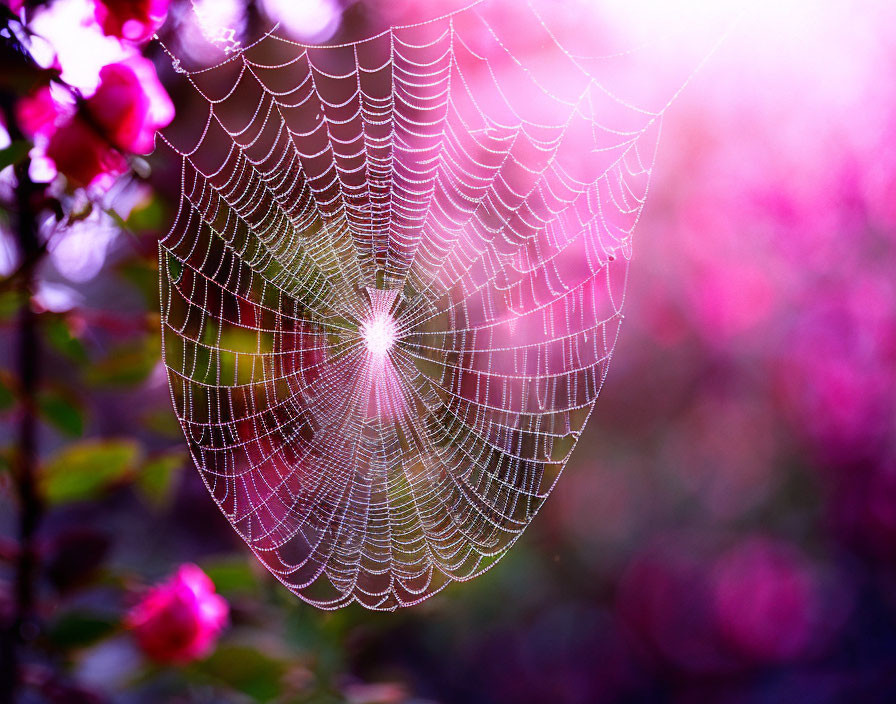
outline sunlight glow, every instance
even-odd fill
[[[377,358],[382,358],[386,356],[394,344],[396,339],[396,329],[395,324],[391,316],[387,314],[381,314],[365,323],[362,330],[362,334],[368,350],[370,354]]]

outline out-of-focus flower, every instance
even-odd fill
[[[58,120],[69,111],[54,99],[49,85],[44,85],[35,90],[32,94],[22,97],[16,105],[17,120],[21,129],[28,137],[33,138],[37,135],[48,136],[54,131]]]
[[[240,0],[193,0],[192,5],[192,12],[184,12],[179,18],[177,38],[179,49],[177,53],[200,65],[211,65],[221,60],[222,56],[239,49],[246,30],[246,5]]]
[[[100,73],[101,82],[95,94],[86,101],[83,114],[78,114],[54,132],[47,148],[47,155],[54,163],[58,171],[66,175],[76,186],[98,185],[104,187],[128,168],[122,153],[148,153],[153,149],[155,132],[170,123],[174,113],[173,104],[159,81],[152,63],[142,57],[136,56],[125,61],[105,66]]]
[[[407,700],[408,693],[405,687],[398,683],[379,683],[377,684],[352,684],[345,688],[344,692],[346,700],[349,704],[398,704]]]
[[[20,12],[24,5],[24,0],[2,0],[2,4],[6,5],[12,12],[16,13]]]
[[[680,423],[673,426],[664,448],[664,463],[674,468],[686,487],[695,494],[713,515],[731,517],[741,514],[756,506],[769,495],[777,478],[774,473],[775,429],[771,407],[758,396],[719,390],[705,392],[696,397],[691,409],[680,414]]]
[[[134,47],[123,43],[115,37],[103,35],[95,20],[93,0],[55,0],[54,2],[37,10],[29,25],[34,34],[29,48],[33,56],[41,66],[48,68],[52,66],[61,69],[61,79],[87,97],[94,92],[99,82],[99,71],[103,66],[126,59],[134,53]]]
[[[700,540],[678,535],[644,552],[632,563],[621,582],[618,603],[622,620],[646,652],[666,666],[686,672],[706,674],[732,672],[760,664],[790,661],[823,651],[841,625],[853,602],[847,585],[835,574],[817,569],[794,546],[782,540],[753,535],[721,549],[728,541]]]
[[[332,37],[340,23],[342,10],[335,0],[304,0],[298,3],[291,0],[262,0],[262,6],[269,17],[273,20],[280,23],[289,34],[301,40],[311,42],[322,42]]]
[[[16,114],[18,124],[23,133],[33,141],[34,145],[29,154],[31,160],[29,174],[35,183],[46,183],[54,179],[58,171],[46,154],[47,146],[58,125],[69,119],[74,110],[74,99],[62,89],[54,85],[44,85],[39,87],[30,94],[21,97],[16,104]]]
[[[53,134],[47,147],[47,155],[59,172],[64,174],[75,186],[84,186],[97,185],[102,187],[110,185],[111,181],[126,170],[127,164],[122,155],[110,147],[108,142],[80,117],[76,116]]]
[[[758,264],[721,263],[703,266],[700,271],[695,273],[692,294],[692,305],[702,331],[711,339],[730,340],[751,329],[770,315],[775,295],[775,288],[768,273]]]
[[[153,63],[142,57],[136,56],[126,61],[105,66],[100,72],[100,84],[96,92],[87,102],[87,107],[93,120],[103,128],[109,141],[121,151],[145,154],[153,150],[155,131],[168,125],[174,117],[174,108],[167,93],[159,81]]]
[[[721,556],[714,569],[714,606],[720,632],[735,650],[749,658],[761,661],[786,661],[803,655],[812,642],[819,614],[819,594],[808,566],[796,550],[789,545],[763,538],[753,538],[739,544]]]
[[[18,265],[18,250],[15,243],[15,240],[11,233],[0,227],[0,276],[7,276],[15,270]]]
[[[84,297],[73,288],[63,284],[46,281],[40,281],[32,300],[38,309],[58,313],[69,311],[82,303]]]
[[[896,328],[892,324],[892,313],[896,306],[896,297],[886,274],[876,276],[873,271],[856,272],[856,280],[835,285],[828,281],[825,291],[815,291],[792,330],[789,344],[777,370],[778,389],[785,406],[822,454],[828,464],[875,456],[893,431],[893,392],[896,387]]]
[[[686,537],[678,536],[646,550],[632,562],[621,580],[617,603],[622,621],[634,637],[635,641],[650,659],[682,671],[703,674],[724,672],[736,666],[737,660],[727,653],[716,631],[712,608],[712,591],[705,560],[706,549]]]
[[[169,0],[95,0],[95,16],[104,33],[108,36],[113,36],[133,42],[142,42],[151,37],[164,21],[168,11]]]
[[[210,578],[196,565],[186,564],[181,566],[172,579],[151,589],[127,615],[126,624],[133,632],[139,647],[151,659],[160,663],[185,663],[201,658],[210,652],[227,621],[229,608],[225,599],[215,593],[215,587]]]
[[[72,223],[64,228],[50,242],[50,259],[57,271],[69,281],[77,283],[84,283],[93,279],[101,270],[106,260],[107,253],[121,231],[107,214],[95,209],[86,219]]]

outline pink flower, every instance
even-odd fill
[[[174,109],[169,97],[160,83],[152,63],[143,57],[135,56],[125,61],[107,65],[100,72],[100,84],[95,94],[85,101],[82,113],[76,115],[52,134],[46,152],[58,171],[64,174],[77,186],[103,185],[103,181],[112,180],[128,168],[122,153],[147,153],[153,150],[155,133],[173,119]],[[40,121],[35,118],[35,122],[45,126],[46,120]]]
[[[761,538],[754,538],[736,546],[720,558],[715,569],[714,608],[721,633],[735,650],[750,658],[762,661],[783,661],[804,655],[816,635],[820,606],[817,586],[809,569],[795,549],[785,544]]]
[[[892,324],[896,295],[886,270],[880,273],[865,264],[865,271],[857,266],[850,280],[825,282],[825,288],[811,289],[791,330],[785,354],[781,356],[776,374],[777,390],[780,400],[828,464],[853,463],[857,457],[874,457],[886,446],[891,432],[896,384],[896,328]]]
[[[95,0],[95,17],[105,34],[134,42],[142,42],[151,37],[164,21],[168,10],[169,0]]]
[[[66,112],[52,97],[50,88],[47,84],[38,88],[31,94],[20,99],[16,106],[17,119],[21,129],[28,137],[33,138],[37,135],[49,136],[55,131],[57,120]]]
[[[262,0],[261,4],[264,10],[272,19],[280,24],[288,34],[303,41],[318,43],[328,40],[338,28],[341,20],[342,9],[336,0],[304,0],[300,3],[293,0]]]
[[[18,14],[22,9],[24,5],[24,0],[3,0],[2,4],[4,4],[14,13]]]
[[[64,174],[75,186],[102,185],[103,180],[111,180],[125,171],[128,165],[122,155],[113,149],[105,139],[79,116],[75,116],[72,120],[62,126],[51,136],[46,152],[47,157],[53,162],[57,171]]]
[[[192,564],[183,564],[172,579],[151,589],[126,617],[126,625],[133,630],[138,646],[151,659],[160,663],[182,664],[201,658],[210,652],[227,621],[229,609],[226,600],[215,593],[214,584],[200,568]]]
[[[647,548],[631,562],[620,581],[617,605],[621,619],[641,654],[652,660],[679,671],[705,674],[726,672],[738,663],[724,648],[716,630],[712,611],[711,586],[705,563],[707,547],[685,535],[676,535]]]
[[[123,62],[107,65],[100,70],[100,84],[96,92],[87,102],[87,107],[93,120],[102,128],[112,145],[124,152],[147,153],[153,150],[155,132],[169,124],[174,117],[174,108],[169,97],[159,81],[153,63],[142,57],[136,56]]]

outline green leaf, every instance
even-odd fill
[[[142,495],[147,499],[149,503],[157,507],[165,505],[170,498],[180,472],[186,461],[186,455],[181,449],[149,459],[140,470],[136,480],[136,484]]]
[[[258,589],[258,581],[254,571],[252,562],[241,557],[201,563],[202,568],[214,583],[217,591],[225,596],[232,596],[239,593],[251,593]]]
[[[154,307],[158,306],[159,290],[158,265],[156,260],[149,261],[140,257],[132,257],[118,265],[117,269],[121,275],[125,279],[138,289],[146,302]]]
[[[168,253],[167,258],[167,267],[169,279],[175,283],[179,281],[181,276],[183,273],[184,266],[182,262],[172,255]]]
[[[280,681],[286,671],[286,664],[254,648],[242,645],[220,646],[208,659],[196,665],[196,670],[219,681],[223,682],[261,702],[269,701],[277,697],[281,689]]]
[[[42,475],[43,489],[48,502],[56,504],[90,499],[97,496],[110,486],[123,480],[133,473],[140,454],[140,449],[136,442],[129,440],[87,440],[70,445],[57,454],[44,468]]]
[[[0,171],[8,166],[19,163],[26,157],[31,147],[30,143],[24,140],[16,140],[0,151]]]
[[[0,320],[7,320],[13,317],[19,310],[23,304],[27,302],[27,298],[19,291],[5,291],[0,294]]]
[[[104,614],[97,614],[85,611],[72,611],[61,615],[51,624],[48,631],[49,639],[55,647],[68,650],[90,646],[116,632],[118,627],[116,620]]]
[[[70,330],[64,319],[59,316],[46,316],[44,331],[47,340],[51,347],[64,356],[76,362],[86,362],[88,358],[87,352],[82,342],[71,334]]]
[[[72,436],[79,436],[83,434],[84,428],[84,421],[82,411],[72,402],[56,392],[43,392],[38,397],[38,407],[43,417],[60,430],[65,433]]]
[[[10,388],[2,377],[0,377],[0,411],[9,409],[15,403],[15,396]]]
[[[157,336],[149,335],[138,342],[128,343],[112,350],[104,359],[93,365],[87,371],[87,382],[103,386],[124,386],[137,384],[145,380],[159,360],[161,347]]]
[[[163,409],[152,409],[148,411],[140,417],[140,422],[143,428],[154,433],[165,437],[181,439],[183,437],[181,427],[177,420],[176,416],[170,407]]]
[[[158,198],[149,198],[131,211],[126,221],[127,226],[134,232],[157,231],[163,228],[167,220],[167,215],[162,201]]]

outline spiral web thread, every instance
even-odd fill
[[[354,600],[375,610],[417,603],[449,584],[481,574],[507,552],[550,493],[594,406],[618,335],[632,235],[645,200],[663,113],[637,109],[612,94],[592,70],[606,61],[575,56],[561,48],[550,27],[531,7],[517,6],[513,24],[484,3],[435,20],[391,29],[364,41],[332,47],[307,47],[272,34],[209,69],[183,73],[209,107],[201,137],[192,149],[182,150],[182,198],[176,220],[160,247],[163,348],[173,402],[201,476],[221,510],[264,565],[295,594],[320,608],[338,608]],[[526,32],[519,32],[521,11],[527,15]]]

